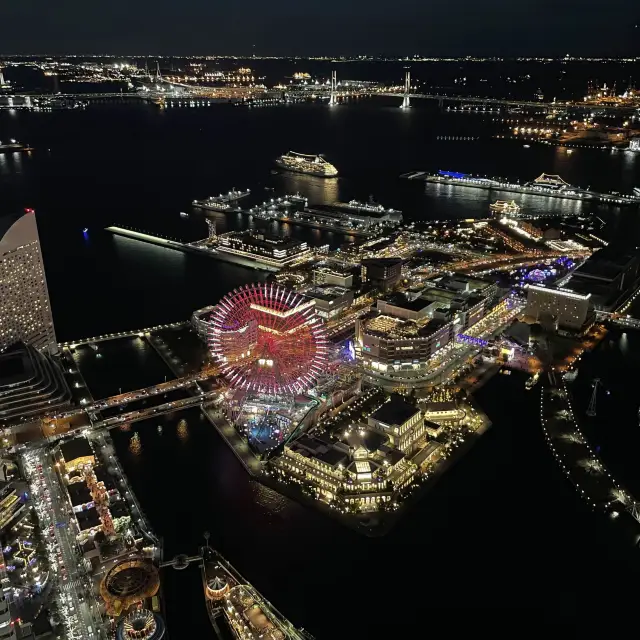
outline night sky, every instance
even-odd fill
[[[349,55],[359,54],[488,55],[640,55],[640,29],[634,27],[640,15],[640,2],[636,0],[465,0],[434,1],[430,0],[226,0],[61,0],[3,0],[0,4],[0,53],[43,53],[186,54]]]

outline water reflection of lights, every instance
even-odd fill
[[[339,178],[323,178],[301,174],[287,173],[280,174],[280,178],[284,187],[284,192],[289,193],[299,193],[309,199],[310,203],[317,204],[331,204],[339,200]]]
[[[177,435],[182,441],[186,441],[189,437],[188,426],[186,419],[181,419],[177,426]]]
[[[135,455],[139,455],[141,453],[142,447],[138,433],[136,432],[131,439],[129,443],[129,451]]]
[[[620,338],[619,343],[619,348],[621,352],[621,353],[625,354],[628,352],[629,348],[629,344],[628,337],[626,332],[623,332]]]

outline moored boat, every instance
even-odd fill
[[[231,637],[241,640],[251,638],[269,640],[313,640],[312,636],[303,630],[297,629],[279,612],[218,553],[207,545],[202,550],[202,572],[203,586],[208,614],[217,637],[221,639]]]
[[[519,213],[521,209],[519,205],[513,200],[509,202],[499,200],[494,203],[490,204],[491,211],[495,213],[509,215],[513,215]]]

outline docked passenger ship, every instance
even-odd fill
[[[217,552],[207,545],[203,550],[202,576],[208,614],[217,637],[221,640],[231,637],[240,640],[258,639],[267,640],[313,640],[312,636],[303,630],[297,629],[260,594]]]
[[[301,154],[291,151],[279,157],[275,162],[277,166],[285,170],[300,173],[322,177],[334,177],[338,175],[337,169],[320,155],[313,155]]]
[[[490,204],[490,208],[492,212],[499,214],[512,215],[518,214],[520,211],[520,207],[513,200],[509,202],[499,200],[494,203]]]

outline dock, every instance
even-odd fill
[[[171,249],[188,253],[192,253],[204,256],[221,261],[230,263],[261,271],[276,272],[280,269],[275,266],[226,252],[220,251],[205,245],[201,241],[193,243],[186,243],[116,226],[109,226],[105,230],[117,235]]]
[[[243,208],[237,205],[237,200],[248,195],[249,191],[243,192],[232,191],[228,194],[236,194],[231,201],[230,196],[222,195],[203,200],[192,200],[192,206],[199,209],[228,214],[238,214],[251,218],[271,222],[276,221],[282,223],[319,229],[354,237],[370,238],[380,231],[380,227],[372,230],[366,223],[354,227],[354,218],[361,216],[366,216],[366,211],[339,211],[339,206],[332,209],[330,205],[326,210],[310,207],[306,198],[298,194],[271,199],[251,208]],[[386,228],[396,226],[395,224],[386,224]]]
[[[217,196],[211,196],[204,200],[193,200],[192,204],[194,207],[204,209],[221,212],[237,212],[241,209],[237,206],[232,206],[232,203],[236,203],[241,199],[250,195],[250,190],[238,191],[233,188],[226,194],[220,194]]]
[[[460,178],[429,173],[421,171],[404,173],[399,177],[410,180],[422,180],[428,183],[442,185],[471,188],[487,191],[499,191],[503,192],[588,202],[596,202],[619,206],[640,206],[640,198],[631,195],[609,194],[575,188],[569,191],[560,189],[539,188],[496,180],[466,176]]]

